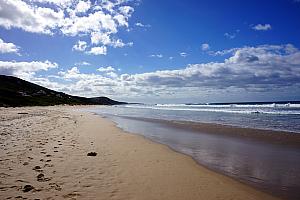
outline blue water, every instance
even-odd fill
[[[230,105],[226,104],[222,105],[196,105],[174,104],[162,104],[160,105],[125,105],[101,108],[101,113],[120,116],[124,116],[146,118],[170,120],[189,121],[209,123],[214,123],[226,125],[231,125],[240,127],[286,131],[300,133],[300,104],[275,104],[235,105],[237,104]]]

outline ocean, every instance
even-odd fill
[[[151,140],[168,146],[174,150],[190,156],[197,162],[203,166],[269,193],[287,199],[295,200],[300,198],[300,145],[290,145],[276,144],[265,141],[254,140],[250,139],[219,134],[211,134],[190,129],[190,122],[197,123],[203,123],[227,125],[244,128],[265,129],[277,131],[284,131],[290,134],[300,134],[300,102],[294,102],[290,103],[286,102],[278,103],[266,102],[264,103],[244,103],[222,104],[157,104],[153,105],[141,104],[131,104],[115,106],[106,106],[97,108],[87,109],[89,111],[108,118],[115,122],[117,126],[126,131],[132,133],[142,135]],[[180,121],[183,125],[179,127],[172,126],[172,121]]]
[[[141,104],[133,104],[109,107],[101,109],[102,114],[121,116],[144,118],[159,119],[170,120],[187,121],[222,124],[248,128],[265,129],[294,132],[300,133],[300,102],[294,103],[285,103],[252,103],[244,104],[246,103],[224,104],[157,104],[153,105]]]

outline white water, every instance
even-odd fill
[[[300,104],[275,104],[235,105],[237,104],[229,105],[226,104],[222,105],[196,105],[174,104],[161,104],[157,105],[143,104],[130,104],[126,105],[116,106],[102,108],[99,112],[110,115],[133,117],[148,118],[170,120],[188,121],[210,123],[214,123],[227,125],[231,125],[239,127],[266,129],[300,133]]]
[[[123,107],[132,108],[148,109],[159,110],[166,110],[181,111],[210,112],[221,112],[230,113],[251,114],[263,114],[286,115],[300,115],[300,104],[270,104],[240,105],[233,104],[229,105],[196,105],[176,104],[159,104],[155,105],[126,105]]]

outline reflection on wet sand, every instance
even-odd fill
[[[194,131],[189,128],[171,126],[170,123],[148,121],[122,117],[110,116],[110,118],[126,131],[143,135],[148,138],[157,142],[165,144],[175,150],[189,155],[202,165],[219,172],[232,177],[240,181],[251,185],[275,195],[289,199],[300,199],[300,147],[296,145],[287,145],[270,143],[270,142],[237,137],[230,135],[203,133],[198,130]]]

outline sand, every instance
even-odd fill
[[[104,118],[89,113],[79,112],[77,108],[65,106],[57,106],[55,107],[6,108],[0,108],[0,199],[106,199],[134,199],[138,200],[149,199],[195,200],[197,199],[210,200],[214,199],[267,200],[276,198],[238,182],[230,178],[209,170],[199,165],[189,157],[171,150],[166,146],[155,143],[140,136],[129,134],[116,127],[114,123]],[[86,156],[91,152],[96,152],[97,156]]]

